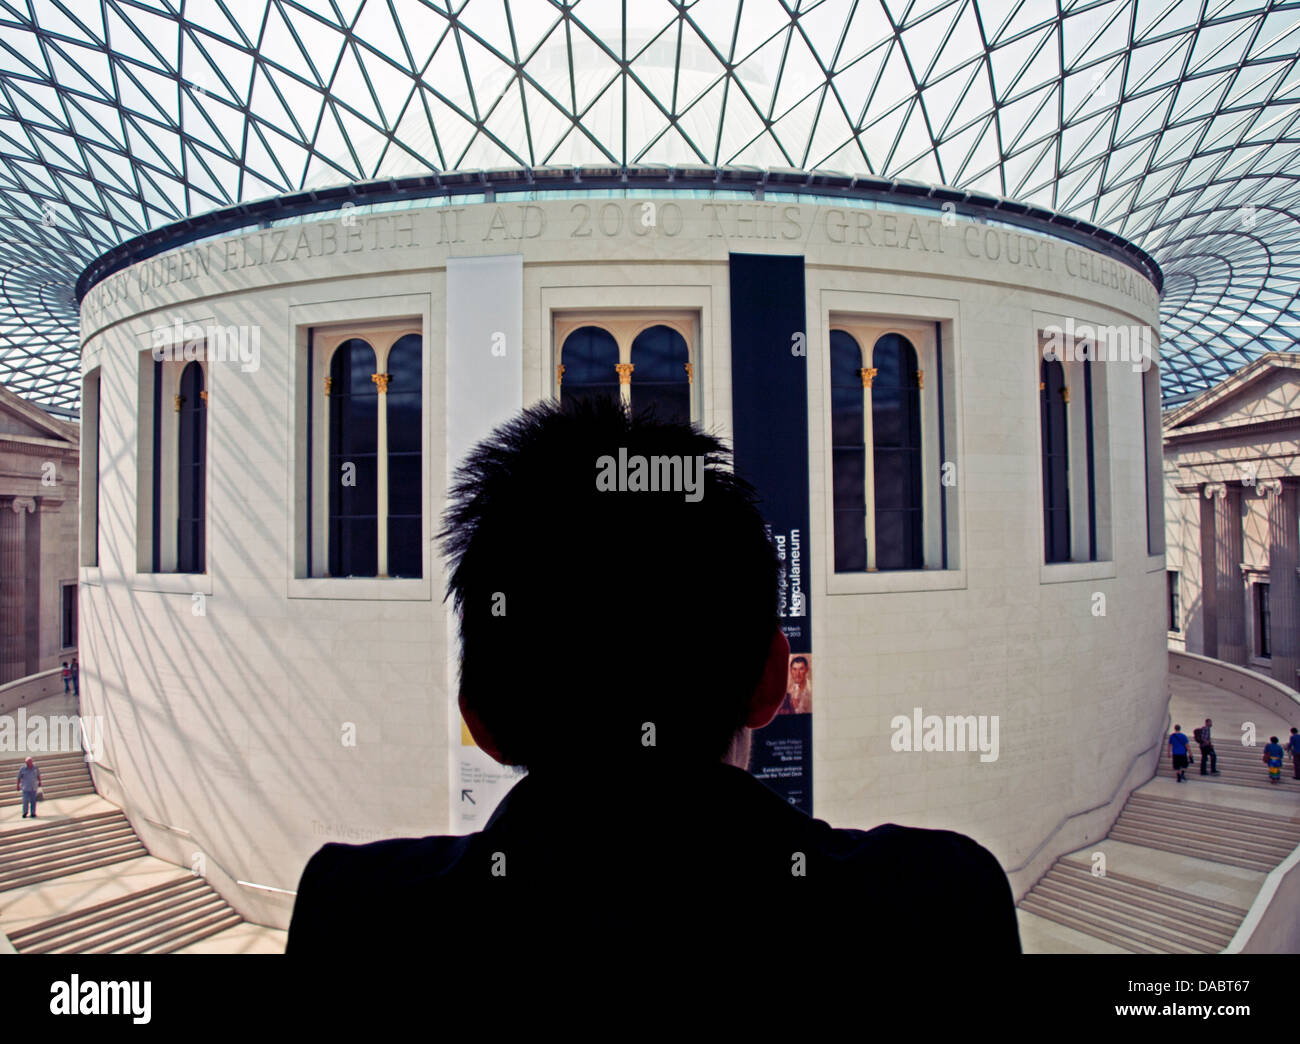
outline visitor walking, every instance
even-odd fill
[[[1300,731],[1295,727],[1291,727],[1288,742],[1293,761],[1294,777],[1300,781]]]
[[[27,818],[30,810],[31,818],[37,818],[36,807],[41,778],[39,769],[35,767],[32,757],[26,757],[24,766],[19,770],[17,780],[17,789],[21,790],[23,811],[22,818]]]
[[[65,687],[64,690],[65,694],[69,693],[72,675],[69,665],[67,661],[63,661],[61,676]]]
[[[1281,783],[1281,769],[1284,752],[1284,748],[1279,744],[1277,736],[1272,736],[1268,745],[1264,749],[1263,760],[1269,769],[1269,782],[1273,784]]]
[[[1185,782],[1185,770],[1188,764],[1188,735],[1181,733],[1181,725],[1175,724],[1174,731],[1169,738],[1169,743],[1177,782]]]
[[[71,672],[73,689],[74,695],[79,696],[79,668],[78,659],[74,657],[71,664]]]
[[[1199,747],[1201,757],[1200,774],[1207,775],[1207,756],[1210,760],[1210,774],[1219,774],[1217,767],[1217,755],[1212,742],[1212,719],[1206,718],[1203,727],[1194,730],[1194,738]]]

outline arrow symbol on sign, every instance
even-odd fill
[[[477,804],[471,796],[472,790],[468,789],[462,789],[461,796],[462,801],[468,800],[471,804]]]

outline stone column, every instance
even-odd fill
[[[863,389],[864,417],[864,443],[865,447],[864,464],[865,519],[867,558],[867,572],[877,572],[876,557],[875,505],[874,484],[874,438],[872,392],[874,378],[877,374],[877,368],[865,367],[858,370]]]
[[[1188,651],[1211,657],[1218,658],[1218,603],[1216,515],[1215,507],[1216,499],[1226,495],[1226,488],[1221,484],[1204,484],[1201,488],[1203,498],[1200,503],[1199,554],[1201,597],[1200,641],[1199,648],[1188,644]]]
[[[1269,484],[1269,604],[1271,615],[1270,645],[1272,656],[1272,671],[1274,679],[1293,688],[1300,686],[1297,675],[1300,664],[1300,577],[1297,573],[1300,559],[1300,484],[1294,480],[1272,480]]]
[[[0,684],[24,677],[27,664],[27,626],[28,566],[27,543],[28,515],[36,511],[34,498],[14,497],[0,505]]]
[[[1241,488],[1237,486],[1224,486],[1224,494],[1215,494],[1216,564],[1218,636],[1218,658],[1233,664],[1245,665],[1247,654],[1245,642],[1245,593],[1241,568],[1242,557]]]
[[[376,456],[377,478],[377,578],[388,578],[388,447],[387,402],[386,395],[392,375],[386,373],[376,373],[371,375],[371,379],[377,386],[377,451]]]

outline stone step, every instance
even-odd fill
[[[1081,911],[1074,905],[1050,898],[1031,895],[1022,900],[1021,906],[1028,911],[1137,953],[1198,953],[1207,951],[1184,943],[1156,936],[1142,930],[1119,924],[1107,917]]]
[[[1176,909],[1180,916],[1192,918],[1208,930],[1234,932],[1243,915],[1234,915],[1197,902],[1195,898],[1169,894],[1159,895],[1139,888],[1110,876],[1099,878],[1084,875],[1059,862],[1044,875],[1043,880],[1052,880],[1113,897],[1137,908],[1148,910],[1163,916]]]
[[[1296,842],[1284,838],[1276,840],[1257,836],[1245,831],[1207,826],[1199,829],[1190,827],[1184,822],[1178,823],[1173,838],[1186,843],[1189,853],[1194,853],[1202,845],[1228,846],[1259,858],[1276,858],[1280,863],[1296,846]],[[1172,824],[1164,815],[1134,810],[1125,810],[1116,822],[1116,827],[1139,832],[1150,831],[1156,836],[1170,833]]]
[[[1274,868],[1278,863],[1238,854],[1230,847],[1204,846],[1190,852],[1188,846],[1179,840],[1166,841],[1152,838],[1144,831],[1131,831],[1116,826],[1108,836],[1110,839],[1215,862],[1266,872]]]
[[[1072,882],[1066,882],[1049,874],[1034,889],[1040,896],[1057,898],[1063,903],[1125,925],[1137,927],[1152,935],[1184,942],[1188,945],[1206,946],[1212,951],[1220,950],[1231,940],[1233,932],[1222,926],[1210,926],[1186,914],[1156,911],[1132,902],[1126,897],[1107,894],[1099,890],[1083,888]]]
[[[34,924],[8,933],[10,940],[20,952],[47,952],[52,946],[65,944],[78,932],[89,927],[111,926],[114,918],[120,915],[143,909],[160,902],[181,899],[195,891],[201,890],[201,879],[189,874],[122,897],[104,902]]]

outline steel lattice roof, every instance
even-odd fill
[[[422,172],[507,166],[693,164],[821,169],[915,180],[1012,198],[1093,222],[1149,250],[1164,268],[1164,393],[1170,400],[1204,389],[1267,350],[1294,350],[1300,335],[1300,0],[1061,0],[527,0],[85,0],[0,0],[0,380],[37,404],[77,407],[77,314],[71,289],[81,269],[100,253],[149,229],[238,202],[308,188]]]

